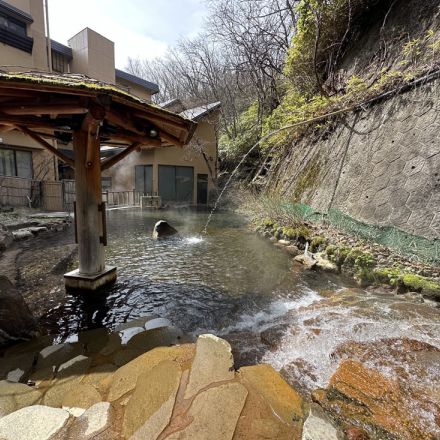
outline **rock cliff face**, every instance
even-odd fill
[[[377,226],[394,226],[408,233],[431,239],[440,237],[440,140],[437,135],[440,125],[439,107],[440,101],[440,74],[391,96],[359,112],[349,114],[320,129],[310,129],[308,134],[287,149],[284,156],[272,170],[269,179],[271,187],[278,189],[285,198],[307,204],[324,213],[335,208],[355,219]],[[431,32],[439,32],[434,2],[413,1],[398,1],[395,7],[388,11],[385,22],[383,16],[378,16],[363,33],[363,37],[347,50],[347,54],[341,66],[341,74],[346,76],[362,74],[367,84],[374,81],[379,68],[392,73],[395,65],[400,63],[405,44]],[[384,52],[383,44],[388,44],[388,50]]]

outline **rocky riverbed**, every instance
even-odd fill
[[[235,371],[230,346],[227,342],[212,335],[201,335],[195,343],[189,343],[184,335],[165,320],[158,318],[146,318],[123,326],[117,332],[109,333],[102,329],[81,333],[77,341],[54,345],[49,337],[8,349],[1,359],[0,404],[0,438],[7,440],[80,439],[201,439],[290,439],[301,438],[302,425],[308,414],[308,406],[294,389],[289,386],[270,365],[248,366]],[[313,423],[309,422],[309,430],[313,430]]]

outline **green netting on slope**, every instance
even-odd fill
[[[327,214],[320,213],[316,211],[308,205],[285,203],[282,207],[288,215],[310,221],[326,221],[332,225],[346,232],[375,243],[386,246],[403,255],[413,259],[431,263],[440,263],[440,240],[431,240],[418,236],[407,233],[393,226],[388,226],[384,227],[380,226],[372,225],[356,220],[336,209],[330,209]]]

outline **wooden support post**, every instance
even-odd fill
[[[102,202],[100,155],[100,140],[95,136],[91,136],[87,124],[73,133],[73,144],[75,155],[75,178],[76,200],[76,221],[79,257],[79,269],[65,275],[66,287],[76,289],[94,290],[116,279],[116,268],[105,267],[104,248],[104,230],[102,209],[105,209]]]
[[[80,130],[74,133],[73,139],[73,143],[75,155],[75,186],[76,192],[77,226],[79,246],[79,271],[81,275],[94,275],[103,271],[105,267],[103,246],[100,242],[100,237],[102,233],[101,214],[98,209],[102,201],[100,159],[99,156],[99,140],[88,135],[88,131]],[[91,159],[92,164],[85,159]]]

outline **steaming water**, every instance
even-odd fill
[[[418,368],[419,362],[410,362],[408,356],[399,357],[401,340],[406,337],[440,348],[440,312],[430,305],[410,303],[391,294],[370,293],[356,288],[340,277],[292,270],[292,263],[285,253],[247,230],[242,219],[229,213],[216,213],[212,218],[209,235],[201,237],[198,233],[207,220],[207,213],[173,212],[151,213],[136,210],[112,211],[108,215],[109,243],[107,255],[109,263],[118,266],[118,281],[104,296],[89,298],[73,296],[46,316],[42,322],[47,328],[68,337],[85,328],[104,326],[113,329],[122,323],[150,314],[156,314],[195,336],[211,331],[230,341],[238,365],[267,361],[307,392],[325,386],[343,357],[355,357],[391,376],[404,369],[408,383],[426,390],[439,379],[440,363],[429,365],[422,375]],[[179,237],[157,242],[151,238],[152,226],[163,216],[181,232]],[[415,409],[418,416],[432,424],[432,412]],[[347,343],[358,344],[355,353],[346,347]]]

